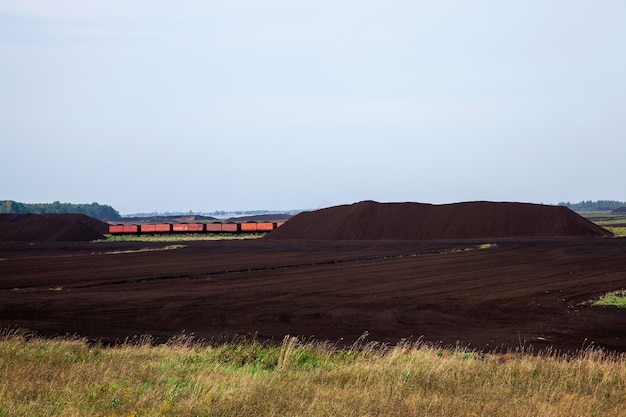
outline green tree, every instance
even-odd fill
[[[8,214],[31,213],[38,213],[42,214],[53,213],[74,213],[83,214],[101,220],[116,220],[121,218],[119,212],[108,205],[104,205],[94,202],[90,204],[82,204],[62,203],[58,201],[51,203],[21,203],[10,200],[4,200],[0,202],[0,213]]]

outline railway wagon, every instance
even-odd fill
[[[240,224],[236,223],[225,223],[221,224],[222,231],[220,232],[229,233],[236,233],[241,231]]]
[[[109,233],[112,234],[119,234],[124,233],[124,225],[109,225]]]
[[[139,225],[110,225],[109,228],[109,233],[112,234],[138,234],[139,232]]]
[[[138,233],[140,232],[140,228],[139,225],[125,225],[124,228],[124,233]]]
[[[249,222],[247,223],[241,223],[240,226],[240,231],[250,233],[257,232],[257,223]]]
[[[269,232],[275,229],[276,228],[276,224],[272,222],[259,222],[257,223],[256,224],[256,228],[257,232]]]
[[[142,233],[171,233],[173,230],[173,225],[171,224],[166,224],[162,223],[164,224],[145,224],[139,225],[140,231]]]
[[[222,223],[209,223],[205,225],[205,231],[208,233],[221,233],[222,231]]]
[[[173,224],[173,232],[178,233],[201,233],[205,232],[205,224],[201,223],[183,223],[179,224]]]
[[[109,225],[109,234],[159,234],[182,233],[246,233],[269,232],[281,226],[285,222],[270,222],[262,221],[264,222],[222,223],[218,222],[212,223],[192,223],[170,224],[169,223],[132,225]]]
[[[109,225],[109,233],[114,234],[138,234],[139,232],[139,225],[135,224],[111,224],[113,225]]]

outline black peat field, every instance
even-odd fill
[[[516,203],[471,202],[437,206],[414,203],[379,203],[368,201],[297,214],[278,229],[258,239],[239,240],[115,241],[94,238],[90,233],[105,234],[104,226],[65,216],[61,234],[58,219],[0,217],[0,305],[1,351],[0,416],[9,415],[79,415],[626,415],[626,401],[626,311],[620,307],[595,305],[600,298],[626,289],[626,240],[564,207]]]

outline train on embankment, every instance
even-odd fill
[[[218,222],[208,223],[162,223],[140,224],[123,224],[109,225],[109,234],[116,235],[166,234],[171,234],[194,233],[203,234],[230,233],[234,234],[241,233],[264,233],[271,232],[286,222],[282,221],[276,222],[263,221],[258,222],[232,222],[222,223]]]

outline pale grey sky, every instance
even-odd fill
[[[475,200],[545,202],[609,199],[625,200],[624,169],[626,158],[626,57],[626,2],[620,1],[366,1],[156,1],[0,0],[0,198],[28,202],[108,203],[122,213],[149,211],[193,211],[315,208],[364,200],[442,203]]]

